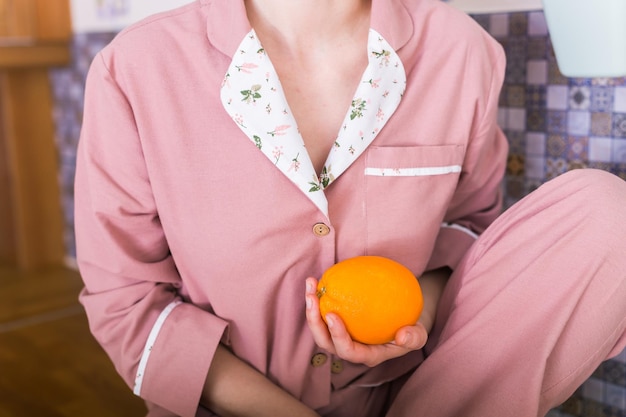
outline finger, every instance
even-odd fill
[[[317,280],[314,278],[307,278],[306,283],[305,297],[306,307],[306,318],[315,342],[319,347],[328,351],[331,353],[335,353],[334,347],[327,325],[323,320],[319,308],[319,300],[316,294]]]
[[[318,282],[315,278],[311,277],[310,277],[305,280],[305,296],[312,295],[312,296],[316,296],[316,294]]]
[[[380,345],[368,345],[357,342],[351,339],[343,322],[338,315],[330,313],[327,316],[328,327],[336,353],[340,357],[345,360],[355,363],[361,363],[371,367],[375,366],[385,361],[405,355],[409,352],[421,348],[425,343],[427,336],[425,329],[422,325],[416,326],[408,326],[400,330],[396,335],[397,341]],[[403,339],[403,344],[397,343]]]
[[[410,350],[417,350],[423,348],[429,338],[426,330],[422,323],[418,323],[414,326],[401,327],[396,334],[394,342],[397,346]]]
[[[326,317],[330,334],[337,356],[352,363],[361,363],[371,367],[375,366],[392,357],[400,356],[405,353],[399,353],[400,351],[407,352],[403,349],[393,345],[391,350],[384,345],[367,345],[354,341],[349,334],[343,322],[339,316],[330,312]],[[393,349],[398,350],[397,354],[390,353]]]
[[[355,343],[352,339],[340,317],[337,314],[331,313],[326,314],[326,321],[330,336],[335,347],[338,352],[340,351],[345,353],[353,351],[355,347]]]

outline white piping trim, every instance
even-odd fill
[[[407,177],[442,175],[461,172],[462,168],[460,165],[451,165],[447,166],[425,167],[403,168],[373,168],[369,167],[365,169],[365,175],[370,176],[409,176]]]
[[[166,319],[173,309],[183,302],[179,300],[175,300],[170,303],[160,314],[152,328],[147,339],[142,356],[140,360],[134,384],[133,393],[138,396],[140,395],[144,375],[150,354],[160,331]]]
[[[467,228],[458,224],[452,223],[442,223],[441,227],[444,228],[449,228],[457,230],[462,232],[476,239],[479,237],[478,234]]]

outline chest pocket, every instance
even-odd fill
[[[437,235],[448,205],[453,195],[461,173],[465,149],[464,145],[445,145],[439,146],[389,147],[371,147],[367,150],[365,173],[365,205],[367,224],[367,253],[388,256],[402,262],[414,271],[422,271],[428,261]]]

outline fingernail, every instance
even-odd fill
[[[310,297],[306,297],[305,300],[306,304],[306,308],[309,309],[311,308],[312,304]]]
[[[313,287],[311,283],[310,282],[306,282],[306,291],[307,293],[311,293],[313,291]]]
[[[333,327],[334,326],[334,322],[332,318],[328,315],[324,318],[326,318],[326,323],[329,329]]]
[[[410,344],[411,340],[411,336],[410,334],[406,334],[402,337],[402,341],[401,342],[403,346],[406,346]]]

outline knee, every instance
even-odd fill
[[[582,213],[586,213],[587,220],[591,221],[598,227],[616,231],[626,231],[626,216],[624,216],[624,207],[626,207],[626,181],[615,175],[599,169],[577,169],[562,175],[561,180],[568,183],[572,191]]]
[[[586,202],[595,208],[599,209],[612,207],[619,208],[622,212],[626,199],[626,181],[615,175],[603,170],[597,169],[577,169],[565,173],[553,180],[556,187],[567,189],[579,199]]]
[[[624,207],[626,207],[626,181],[615,175],[599,169],[576,169],[561,175],[541,186],[537,191],[539,203],[543,201],[543,206],[551,206],[560,213],[560,218],[576,223],[579,227],[585,225],[594,228],[599,228],[603,230],[612,229],[626,232],[626,216],[624,216]]]
[[[579,182],[577,183],[588,185],[597,185],[601,186],[608,185],[612,187],[624,187],[626,183],[623,179],[607,171],[600,169],[586,168],[584,169],[575,169],[567,172],[558,177],[565,180]]]

